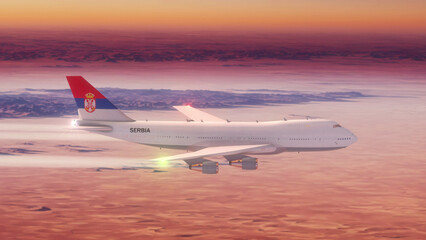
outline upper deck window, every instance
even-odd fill
[[[339,124],[335,124],[334,126],[333,124],[333,128],[338,128],[343,127]]]

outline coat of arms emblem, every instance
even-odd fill
[[[87,93],[86,95],[85,93],[84,106],[86,111],[90,113],[94,112],[96,108],[96,104],[95,95],[92,93]]]

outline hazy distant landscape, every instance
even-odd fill
[[[340,92],[323,92],[313,93],[290,91],[270,90],[266,89],[250,90],[246,92],[234,92],[199,90],[194,90],[146,89],[120,89],[109,88],[105,89],[98,89],[107,97],[120,109],[127,110],[171,110],[173,106],[185,105],[189,104],[195,107],[206,108],[230,108],[246,106],[264,106],[274,104],[294,104],[314,102],[325,102],[348,101],[369,96],[356,91]],[[21,91],[12,91],[0,93],[0,118],[37,117],[54,117],[77,114],[77,109],[70,90],[25,89]]]

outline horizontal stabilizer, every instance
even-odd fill
[[[108,132],[112,131],[112,127],[108,126],[80,126],[72,128],[72,130],[80,130],[91,131],[104,132]]]

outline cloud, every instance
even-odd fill
[[[0,34],[2,41],[0,45],[0,61],[29,61],[50,60],[53,64],[41,65],[42,68],[80,68],[84,64],[74,64],[100,62],[104,63],[133,62],[142,63],[151,62],[155,63],[168,62],[201,62],[212,61],[227,62],[236,60],[245,62],[238,64],[223,64],[224,67],[252,67],[252,61],[263,60],[269,61],[266,65],[278,65],[287,60],[308,61],[315,59],[330,59],[338,57],[337,64],[345,64],[346,58],[350,63],[355,58],[362,62],[375,61],[380,62],[384,60],[398,62],[404,60],[425,61],[425,52],[424,37],[395,36],[391,38],[378,35],[371,35],[367,38],[362,35],[347,35],[280,34],[250,35],[213,33],[192,35],[181,33],[154,33],[134,32],[130,34],[117,32],[111,33],[102,33],[90,36],[84,33],[76,32],[32,32],[30,41],[27,32],[14,32],[13,36],[5,32]],[[106,37],[109,41],[103,41]]]
[[[22,148],[0,148],[0,155],[7,155],[24,154],[35,154],[42,153],[45,151],[35,150],[28,149]]]
[[[56,147],[63,148],[70,151],[77,152],[87,153],[96,152],[102,152],[108,150],[105,148],[93,148],[84,146],[74,145],[56,145]]]
[[[44,65],[39,67],[48,68],[80,68],[83,66],[77,65]]]
[[[51,208],[44,206],[41,207],[41,208],[33,210],[34,211],[44,212],[45,211],[51,211]]]

